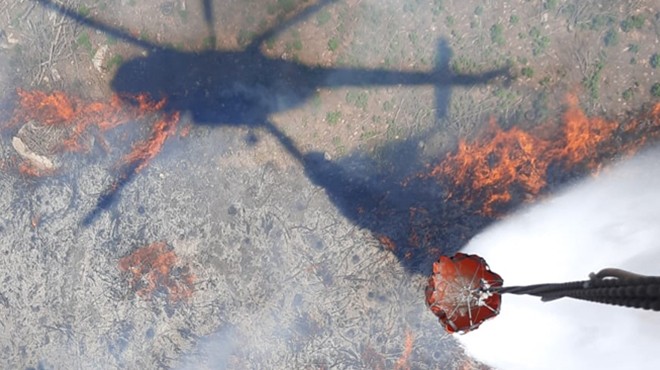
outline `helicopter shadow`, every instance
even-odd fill
[[[330,199],[351,221],[374,232],[377,236],[386,237],[397,246],[392,250],[409,270],[420,272],[434,253],[420,252],[430,250],[431,245],[446,245],[448,236],[463,234],[446,230],[462,223],[451,216],[453,209],[445,204],[442,190],[436,186],[414,183],[404,187],[401,183],[412,167],[422,168],[422,161],[415,149],[416,139],[387,144],[388,150],[409,154],[404,160],[384,171],[379,163],[371,163],[359,150],[337,161],[328,161],[321,152],[302,153],[295,142],[270,121],[269,116],[305,105],[318,90],[344,87],[417,86],[431,86],[435,88],[436,120],[447,114],[452,88],[491,83],[498,78],[507,78],[507,69],[494,70],[478,74],[455,74],[450,69],[451,50],[445,39],[438,40],[435,69],[426,72],[340,67],[319,67],[267,56],[262,51],[263,44],[335,0],[321,0],[257,35],[243,50],[216,50],[212,0],[200,0],[211,44],[208,49],[197,51],[182,51],[137,38],[127,32],[48,0],[34,0],[40,4],[61,13],[81,24],[143,49],[147,54],[127,61],[119,66],[111,82],[111,89],[128,104],[139,104],[137,97],[146,95],[156,101],[163,100],[162,112],[169,115],[178,112],[189,114],[194,124],[218,127],[235,126],[262,129],[273,135],[288,152],[303,166],[305,173],[313,183],[324,188]],[[82,221],[88,226],[103,212],[112,208],[118,201],[121,190],[136,174],[137,163],[120,168],[115,182],[102,193],[95,206]],[[420,228],[433,239],[422,245],[409,240],[413,228]],[[411,216],[411,209],[426,210],[417,216]],[[359,170],[352,167],[357,162],[363,163]],[[456,211],[457,217],[465,213]]]
[[[432,71],[422,72],[381,69],[319,67],[267,56],[262,51],[262,47],[267,40],[272,40],[280,34],[336,0],[321,0],[255,36],[243,50],[216,50],[213,41],[208,49],[197,51],[183,51],[157,44],[134,36],[118,27],[114,27],[49,0],[33,0],[46,7],[54,10],[81,24],[143,49],[146,55],[128,60],[119,66],[110,84],[113,91],[128,103],[139,104],[138,96],[147,96],[156,101],[164,99],[163,112],[188,112],[196,125],[259,127],[266,125],[271,115],[302,106],[321,89],[346,87],[411,86],[432,86],[436,88],[437,111],[440,116],[446,115],[451,88],[458,86],[470,86],[492,82],[495,78],[508,76],[508,70],[504,68],[477,74],[454,74],[449,67],[451,51],[446,41],[442,39],[438,41],[436,66]],[[204,13],[204,18],[211,40],[215,40],[213,5],[212,0],[201,0]]]
[[[328,160],[322,151],[304,154],[303,160],[306,176],[316,185],[322,187],[328,197],[344,216],[361,228],[370,230],[379,241],[382,247],[395,255],[403,267],[410,273],[426,275],[430,274],[432,265],[440,256],[455,253],[471,238],[493,221],[473,206],[455,201],[449,195],[453,190],[440,180],[429,176],[419,176],[429,171],[419,145],[425,135],[421,135],[386,144],[380,150],[386,158],[376,158],[355,152],[336,161]]]

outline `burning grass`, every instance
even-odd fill
[[[148,161],[155,157],[161,150],[166,141],[176,130],[180,115],[177,111],[171,114],[167,114],[152,125],[150,137],[146,140],[136,143],[129,154],[124,157],[122,161],[124,165],[134,165],[136,173],[141,171],[147,165]]]
[[[404,349],[402,354],[397,361],[394,368],[396,370],[408,370],[412,368],[409,363],[409,359],[413,349],[413,345],[414,341],[413,332],[410,330],[406,330]]]
[[[549,175],[554,171],[565,173],[597,171],[604,162],[618,155],[628,155],[633,153],[649,140],[656,137],[660,128],[660,104],[656,104],[627,122],[621,123],[597,117],[587,117],[579,107],[577,98],[570,95],[567,99],[567,106],[562,116],[559,134],[547,134],[550,123],[535,131],[526,131],[517,127],[507,130],[501,129],[493,119],[481,138],[471,142],[461,141],[456,151],[448,155],[428,172],[419,176],[425,178],[434,178],[451,189],[446,195],[450,199],[480,207],[479,212],[486,216],[497,216],[501,208],[506,206],[521,194],[525,200],[536,196],[547,186]]]
[[[129,282],[132,289],[141,297],[150,299],[157,293],[165,294],[170,302],[176,302],[190,298],[193,292],[195,277],[189,270],[188,266],[179,266],[177,254],[164,242],[157,242],[137,249],[129,255],[120,259],[119,266],[121,270],[130,274]]]
[[[159,153],[167,139],[175,132],[179,121],[179,113],[159,113],[166,104],[166,100],[152,101],[145,95],[139,95],[131,98],[135,105],[124,104],[119,96],[114,96],[107,102],[87,102],[82,99],[57,92],[48,93],[40,91],[29,91],[17,89],[18,103],[9,122],[3,126],[11,128],[33,120],[46,127],[53,126],[66,130],[66,134],[57,145],[58,151],[79,152],[86,152],[91,149],[84,138],[94,126],[100,134],[127,123],[147,119],[149,115],[156,117],[151,126],[151,135],[146,139],[135,143],[130,153],[124,156],[118,167],[131,169],[136,173],[145,168],[149,160]],[[38,171],[28,163],[23,163],[19,169],[21,173],[30,176],[44,176],[53,172]],[[107,149],[107,141],[99,136],[99,141]]]
[[[38,177],[50,175],[54,173],[54,171],[37,167],[32,162],[24,160],[18,164],[18,169],[19,173],[25,176],[32,177]]]
[[[403,195],[413,197],[403,204],[408,213],[396,216],[396,209],[380,218],[396,217],[395,224],[377,228],[376,235],[384,249],[392,252],[412,270],[427,272],[425,266],[445,253],[453,253],[483,227],[523,202],[532,200],[555,187],[586,175],[597,173],[602,166],[616,159],[631,155],[660,136],[660,103],[649,104],[635,114],[618,120],[587,116],[580,108],[576,98],[568,97],[566,106],[556,120],[537,125],[535,129],[525,130],[519,126],[504,130],[493,119],[485,131],[474,140],[460,142],[457,148],[419,172],[397,184],[402,187]]]
[[[78,98],[69,96],[62,92],[47,93],[40,91],[28,91],[17,89],[18,103],[10,122],[11,127],[30,121],[35,121],[47,126],[67,127],[70,131],[68,137],[61,143],[61,149],[69,151],[81,151],[89,149],[81,145],[80,136],[91,126],[96,126],[104,131],[127,122],[129,117],[118,98],[114,97],[109,103],[93,102],[85,102]]]

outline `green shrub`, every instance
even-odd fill
[[[523,67],[521,71],[522,75],[528,78],[532,78],[534,75],[534,70],[530,67]]]
[[[652,55],[650,59],[650,63],[651,67],[655,69],[659,67],[660,65],[660,54],[656,53]]]
[[[408,34],[408,38],[413,45],[417,45],[418,41],[419,41],[418,38],[417,34],[414,32],[412,32]]]
[[[444,0],[434,0],[434,4],[432,10],[433,14],[436,15],[440,14],[444,9]]]
[[[319,26],[323,26],[325,24],[331,19],[331,15],[329,11],[325,10],[322,10],[317,14],[316,19]]]
[[[453,72],[457,74],[466,74],[473,73],[477,72],[477,63],[473,60],[464,56],[460,56],[453,59],[450,63],[450,67]]]
[[[606,26],[611,26],[615,23],[615,19],[611,16],[601,15],[597,15],[593,17],[592,16],[591,22],[589,26],[589,29],[594,30],[599,30]]]
[[[122,56],[118,54],[116,54],[108,61],[107,66],[108,69],[112,69],[119,66],[123,63],[124,60]]]
[[[652,96],[655,97],[660,97],[660,83],[654,83],[654,85],[652,86],[650,91]]]
[[[331,111],[333,112],[328,112],[326,116],[326,121],[331,125],[336,125],[339,121],[341,118],[341,112],[339,111]]]
[[[288,13],[296,9],[296,4],[295,0],[279,0],[277,1],[278,5],[283,12]]]
[[[544,4],[544,9],[547,10],[554,10],[557,6],[557,0],[546,0]]]
[[[562,15],[563,15],[569,18],[575,15],[577,10],[577,8],[575,4],[566,4],[566,5],[562,7],[560,11],[561,11]]]
[[[504,46],[505,42],[505,39],[503,33],[503,27],[502,25],[498,23],[499,24],[494,24],[490,29],[490,31],[491,41],[496,44],[500,46]]]
[[[632,30],[633,29],[641,29],[643,26],[645,21],[643,16],[635,15],[634,15],[627,18],[620,23],[620,27],[624,32],[628,32]]]
[[[549,107],[549,100],[547,92],[541,92],[532,103],[532,107],[538,118],[542,121],[547,117],[550,112]]]
[[[549,76],[545,76],[544,78],[539,81],[539,85],[544,86],[544,87],[549,85],[551,81],[551,77]]]
[[[583,80],[583,85],[588,92],[591,98],[595,100],[599,99],[600,87],[600,82],[602,70],[604,67],[604,61],[599,61],[595,66],[594,70],[591,75]]]
[[[78,8],[78,14],[83,17],[89,17],[89,16],[91,12],[90,8],[84,5],[80,5]]]
[[[92,52],[92,46],[90,38],[88,33],[86,32],[82,32],[80,36],[76,39],[76,43],[77,47],[80,47],[84,49],[89,53],[91,54]]]
[[[208,36],[203,39],[203,48],[206,49],[211,49],[215,48],[216,40],[214,36]],[[239,43],[243,46],[248,45],[254,35],[253,33],[247,33],[244,39],[239,40]]]
[[[617,31],[613,28],[610,28],[605,35],[603,39],[605,46],[609,47],[617,45],[619,40],[619,36]]]
[[[328,42],[328,47],[330,51],[335,51],[338,49],[339,45],[339,41],[337,38],[333,37]]]
[[[634,94],[634,92],[632,88],[627,88],[622,94],[622,98],[626,101],[627,101],[631,100]]]
[[[187,23],[189,16],[189,11],[187,10],[178,9],[178,14],[183,24]]]
[[[141,30],[138,36],[138,39],[144,41],[148,41],[149,39],[149,35],[145,29]]]
[[[267,39],[266,38],[265,45],[267,49],[272,49],[274,48],[276,43],[276,39],[273,37],[271,37]]]
[[[537,38],[540,37],[540,30],[536,27],[532,27],[529,32],[529,36],[533,38]]]
[[[544,52],[548,45],[549,45],[550,41],[549,37],[545,36],[541,36],[533,41],[532,52],[534,56],[536,56]]]
[[[366,92],[362,92],[350,91],[346,94],[346,102],[355,106],[356,107],[364,109],[367,107],[368,101],[368,96]]]
[[[543,53],[548,46],[550,42],[549,36],[542,35],[540,30],[536,27],[532,27],[529,32],[529,36],[532,38],[532,52],[534,56],[538,56],[539,54]]]

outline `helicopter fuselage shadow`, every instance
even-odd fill
[[[444,99],[448,99],[451,87],[483,84],[505,74],[507,70],[496,70],[476,75],[453,75],[444,68],[429,72],[411,72],[376,69],[312,67],[293,62],[265,57],[256,47],[237,52],[219,51],[183,52],[167,49],[158,49],[146,56],[128,61],[121,65],[111,83],[112,89],[128,103],[138,104],[138,96],[145,95],[154,100],[164,99],[163,112],[188,112],[196,125],[259,127],[273,127],[268,118],[273,114],[293,109],[306,103],[319,89],[343,87],[408,86],[419,86],[424,85],[442,87]],[[130,175],[112,191],[118,192],[130,181]],[[289,144],[288,151],[298,150]]]
[[[272,114],[293,109],[306,103],[319,89],[345,87],[412,86],[434,86],[443,90],[443,101],[449,98],[450,87],[483,84],[505,74],[507,70],[501,69],[475,75],[453,75],[449,70],[444,68],[428,72],[410,72],[381,69],[339,68],[325,68],[308,66],[294,62],[266,57],[255,47],[238,52],[220,51],[187,52],[165,49],[153,51],[147,56],[127,61],[119,67],[111,83],[112,90],[129,102],[135,103],[136,96],[145,94],[154,100],[167,99],[164,110],[171,111],[190,112],[196,124],[247,125],[264,123]],[[446,101],[441,112],[446,112]]]
[[[218,50],[182,51],[141,40],[123,30],[86,16],[48,0],[34,0],[61,13],[83,25],[95,29],[144,49],[147,55],[126,61],[119,66],[111,82],[111,88],[120,98],[131,104],[139,104],[138,96],[146,96],[155,101],[163,101],[162,111],[167,114],[176,113],[189,114],[194,124],[214,126],[237,126],[261,128],[275,136],[286,150],[301,163],[306,174],[313,183],[325,189],[332,202],[353,222],[391,240],[396,246],[393,251],[410,271],[423,272],[437,256],[436,250],[447,252],[459,246],[486,222],[471,216],[465,219],[467,213],[460,206],[446,202],[442,188],[429,183],[416,182],[403,186],[404,174],[422,167],[421,160],[414,155],[399,166],[389,171],[379,171],[376,163],[366,163],[366,169],[351,171],[351,161],[361,153],[355,152],[337,161],[327,161],[321,153],[302,153],[295,142],[268,120],[271,116],[303,105],[320,90],[344,87],[415,86],[433,86],[436,90],[437,119],[447,114],[452,87],[491,83],[496,78],[509,76],[506,68],[468,75],[454,74],[450,68],[451,50],[445,40],[440,39],[437,46],[438,55],[435,68],[431,71],[403,71],[380,69],[319,67],[267,56],[261,50],[262,44],[334,0],[323,0],[305,7],[302,11],[259,35],[243,51]],[[120,167],[116,181],[100,195],[96,205],[82,221],[87,226],[104,210],[109,209],[118,200],[121,189],[129,183],[135,174],[135,166]],[[212,1],[202,0],[207,29],[213,35]],[[410,140],[385,145],[394,151],[416,152],[402,146],[414,145]],[[415,242],[409,235],[425,232],[423,243]],[[421,210],[413,215],[411,210]]]
[[[459,250],[464,244],[492,221],[467,205],[447,199],[449,190],[433,179],[414,176],[426,170],[422,159],[409,157],[401,160],[400,165],[391,166],[386,170],[377,170],[384,167],[363,156],[351,156],[335,162],[325,159],[323,153],[315,152],[304,156],[303,163],[306,175],[314,184],[323,188],[328,197],[343,215],[360,227],[370,230],[381,241],[383,246],[396,256],[409,273],[428,275],[433,262],[442,254],[451,254]],[[386,146],[383,150],[399,153],[405,152],[413,153],[418,140],[408,140]]]

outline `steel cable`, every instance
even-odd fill
[[[541,284],[525,286],[514,286],[488,289],[490,292],[502,294],[506,293],[531,295],[541,297],[542,301],[549,301],[566,297],[594,302],[656,311],[660,311],[660,277],[656,277],[639,275],[616,269],[606,269],[596,274],[592,274],[590,280],[553,284]]]

